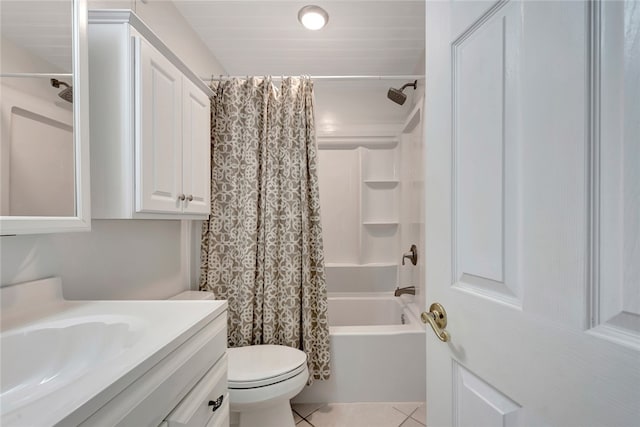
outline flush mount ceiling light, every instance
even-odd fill
[[[314,5],[307,5],[300,9],[298,15],[298,19],[302,25],[306,28],[310,30],[318,30],[324,27],[328,21],[329,17],[327,12],[323,9],[318,6]]]

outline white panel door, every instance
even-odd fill
[[[210,122],[211,118],[209,98],[188,79],[183,78],[183,190],[185,196],[184,213],[210,214],[210,182],[211,178],[210,161],[211,131]]]
[[[427,333],[427,423],[430,427],[467,426],[640,426],[640,137],[640,8],[635,0],[615,2],[551,1],[508,1],[426,2],[425,193],[425,260],[427,306],[438,301],[447,310],[449,342],[442,342],[428,329]]]
[[[136,154],[136,212],[176,213],[182,210],[182,73],[167,59],[144,39],[135,38],[136,52],[136,77],[135,81],[136,91]]]

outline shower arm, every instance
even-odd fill
[[[412,83],[407,83],[403,85],[400,89],[401,92],[405,90],[404,89],[411,86],[415,91],[417,88],[417,80]]]

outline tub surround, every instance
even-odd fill
[[[326,263],[325,267],[327,282],[327,290],[329,293],[364,292],[392,292],[397,283],[398,271],[398,267],[397,263],[362,264],[348,263]]]
[[[385,123],[371,119],[388,106],[373,100],[357,112],[364,115],[357,121],[352,113],[334,114],[344,103],[321,103],[333,94],[318,90],[318,110],[328,118],[337,117],[345,121],[318,128],[319,172],[329,309],[332,375],[329,381],[313,383],[292,401],[299,403],[328,402],[372,402],[421,401],[425,399],[425,369],[426,335],[418,316],[424,308],[424,259],[419,256],[416,264],[401,265],[403,252],[415,244],[419,254],[424,253],[422,193],[424,179],[421,167],[422,152],[422,102],[416,99],[414,105],[384,113]],[[415,285],[416,295],[392,296],[395,288]],[[334,97],[338,99],[345,93],[336,93]]]
[[[417,265],[401,265],[403,252],[415,244],[419,255],[424,253],[423,231],[424,209],[421,202],[424,183],[422,135],[422,101],[416,97],[414,108],[399,109],[387,118],[397,123],[382,126],[371,119],[379,109],[387,107],[386,103],[377,107],[374,101],[363,108],[371,116],[360,125],[343,123],[330,131],[318,129],[319,175],[328,290],[332,292],[391,291],[397,286],[416,286],[419,299],[424,300],[424,260],[419,257]],[[351,101],[317,89],[319,115],[341,117],[332,110],[339,108],[337,100],[345,102]],[[346,113],[343,120],[353,116]]]
[[[345,143],[337,147],[326,142],[326,138],[318,137],[319,174],[325,253],[325,260],[328,265],[350,265],[363,271],[369,266],[396,266],[400,260],[399,239],[399,217],[398,140],[396,136],[363,138],[370,143],[362,142],[362,138],[356,138],[357,145],[347,145],[351,138],[344,137]]]
[[[1,422],[3,426],[73,424],[93,425],[97,422],[139,422],[159,424],[226,352],[226,301],[67,301],[62,298],[62,283],[57,277],[1,288],[2,318],[1,346],[2,360]]]

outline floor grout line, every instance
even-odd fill
[[[419,423],[419,424],[424,426],[425,424],[421,423],[423,422],[412,416],[422,407],[420,406],[417,408],[411,413],[410,418],[411,418],[415,421]]]
[[[413,410],[409,416],[409,418],[411,418],[415,421],[422,425],[422,422],[419,421],[415,418],[413,416],[420,408],[420,406],[418,406],[419,407],[414,410],[414,412]]]
[[[419,406],[408,414],[392,406],[390,407],[406,417],[397,427],[402,427],[403,423],[404,424],[411,419],[413,421],[417,423],[422,426],[426,426],[422,422],[412,416],[419,410],[421,406]],[[308,425],[312,427],[317,427],[306,417],[312,417],[310,416],[321,409],[330,405],[331,404],[327,403],[315,409],[304,417],[297,411],[292,407],[291,410],[300,417],[299,422],[305,421]]]
[[[307,415],[307,417],[302,417],[307,423],[313,427],[315,427],[307,418],[320,409],[321,408],[318,408],[316,409]]]
[[[301,415],[302,420],[303,420],[307,423],[312,427],[316,427],[305,417],[302,417]],[[306,416],[312,415],[310,414]]]
[[[315,427],[307,418],[302,416],[299,412],[295,411],[296,410],[292,408],[292,411],[296,413],[299,417],[310,425],[310,426]],[[307,417],[308,417],[321,408],[317,408],[319,409],[316,409],[307,415]],[[296,425],[298,424],[297,422]]]

